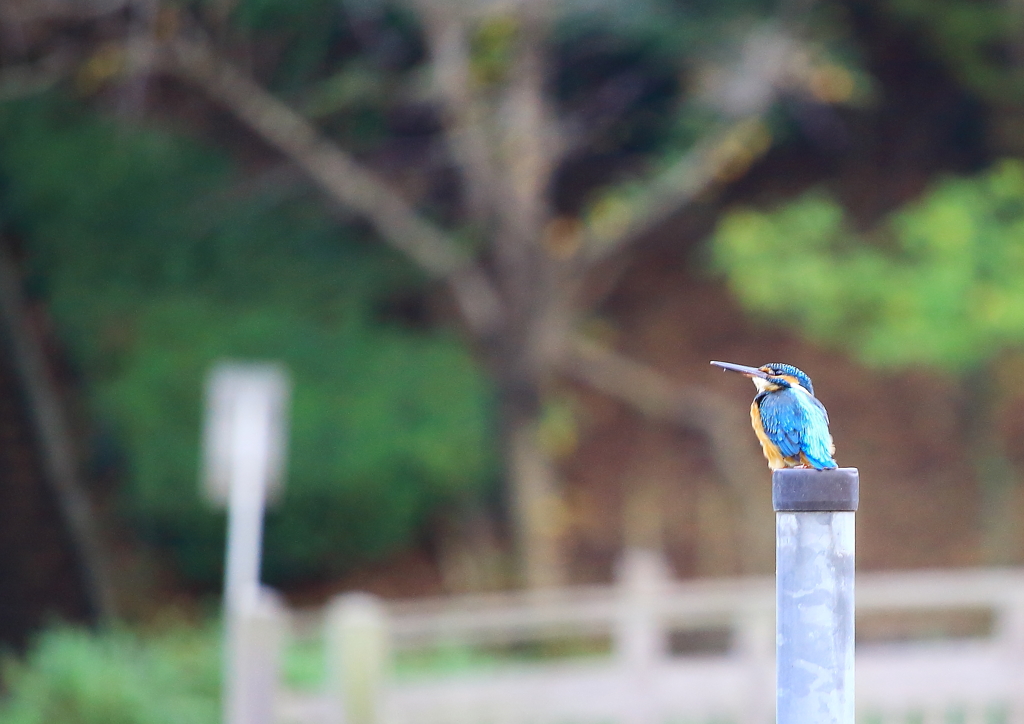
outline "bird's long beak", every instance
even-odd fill
[[[711,361],[710,364],[721,368],[725,370],[737,372],[749,377],[754,377],[767,378],[768,376],[765,372],[757,368],[725,362],[715,361]]]

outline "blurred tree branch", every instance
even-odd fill
[[[577,335],[573,340],[562,363],[562,370],[567,376],[627,405],[647,418],[697,432],[708,440],[712,457],[740,513],[738,536],[740,540],[742,573],[762,573],[771,568],[774,532],[770,519],[765,518],[764,511],[771,507],[770,486],[750,484],[764,474],[763,461],[752,444],[747,416],[712,390],[702,386],[678,383],[650,366],[621,355],[602,345]]]
[[[242,121],[307,173],[332,197],[366,217],[388,243],[403,252],[431,276],[447,279],[469,327],[477,334],[490,334],[499,322],[501,310],[499,301],[489,282],[447,234],[415,212],[396,191],[324,136],[310,123],[215,53],[206,41],[175,36],[159,47],[156,58],[160,68],[196,83],[213,99],[226,106]],[[143,45],[135,48],[136,69],[146,68],[150,49]]]
[[[584,255],[589,264],[601,260],[635,243],[650,229],[715,187],[740,176],[770,145],[771,136],[759,114],[726,123],[705,137],[673,164],[642,184],[640,190],[633,192],[630,200],[609,199],[614,208],[603,214],[599,214],[587,225]]]
[[[464,178],[467,211],[472,222],[483,228],[490,222],[489,215],[493,209],[497,193],[497,173],[489,152],[491,146],[484,127],[482,101],[474,92],[465,19],[454,13],[443,13],[435,2],[424,1],[417,4],[423,17],[427,44],[433,60],[433,81],[443,109],[445,133],[454,158],[461,168]]]

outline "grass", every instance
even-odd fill
[[[192,629],[181,627],[143,637],[124,628],[97,634],[71,627],[56,627],[41,634],[24,658],[6,657],[3,663],[3,679],[7,693],[0,705],[0,724],[219,724],[220,655],[217,636],[211,628]]]
[[[566,637],[532,641],[526,641],[507,645],[473,646],[457,644],[397,652],[395,658],[396,677],[403,678],[424,675],[432,676],[495,670],[503,666],[571,660],[608,658],[611,654],[611,641],[606,637]]]

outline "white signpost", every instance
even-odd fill
[[[225,636],[224,724],[262,724],[272,722],[273,686],[263,686],[250,690],[242,684],[277,675],[273,672],[248,672],[253,659],[250,648],[266,645],[273,648],[250,624],[275,605],[273,598],[259,586],[264,508],[267,500],[280,492],[285,457],[287,410],[290,394],[290,383],[287,373],[279,366],[272,364],[221,363],[214,368],[208,379],[206,421],[203,443],[204,453],[204,492],[214,504],[228,506],[228,521],[224,588]]]

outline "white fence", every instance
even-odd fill
[[[253,638],[249,675],[261,698],[275,700],[266,720],[289,724],[767,724],[774,719],[774,582],[771,578],[680,582],[672,580],[656,555],[637,550],[626,557],[616,585],[388,603],[361,594],[340,597],[317,622],[286,612],[269,598],[250,613]],[[992,569],[857,575],[858,636],[856,674],[858,720],[863,724],[1024,724],[1024,571]],[[294,635],[321,629],[327,644],[327,686],[320,693],[295,693],[273,683],[281,633],[289,620]],[[483,664],[444,674],[437,665],[418,672],[396,664],[420,652],[490,653]]]

